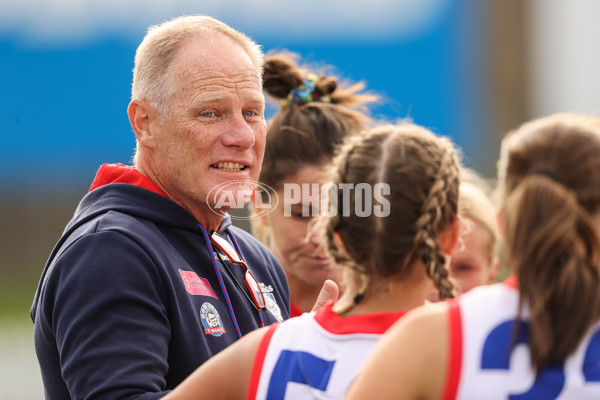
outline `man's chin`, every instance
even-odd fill
[[[213,187],[206,196],[206,204],[215,212],[221,215],[223,215],[230,210],[243,208],[249,203],[253,196],[255,185],[255,183],[251,181],[233,181],[231,182],[224,182]]]

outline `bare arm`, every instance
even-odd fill
[[[216,400],[221,399],[245,399],[249,383],[253,364],[258,347],[268,328],[268,326],[249,333],[235,343],[211,358],[199,367],[170,393],[162,399],[167,400],[179,400],[204,398]]]
[[[187,378],[170,393],[162,399],[167,400],[180,400],[204,398],[217,399],[237,399],[246,397],[254,360],[259,346],[262,339],[269,328],[267,327],[249,333],[232,345],[219,353],[200,366]],[[330,301],[336,301],[338,294],[338,287],[333,281],[327,280],[323,286],[314,307],[315,310]]]
[[[430,306],[421,307],[411,312],[397,322],[383,337],[365,363],[361,372],[353,383],[345,396],[346,400],[371,398],[376,394],[377,399],[441,399],[446,378],[448,342],[447,314],[445,304],[441,304],[434,307]]]

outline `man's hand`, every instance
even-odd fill
[[[339,293],[339,289],[337,285],[334,281],[328,279],[324,283],[319,294],[314,306],[313,307],[312,311],[314,311],[331,301],[335,302],[337,300]]]

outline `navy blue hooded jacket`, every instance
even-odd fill
[[[84,197],[46,264],[30,313],[35,325],[35,346],[48,399],[158,399],[178,384],[206,360],[237,340],[236,334],[214,270],[205,240],[196,220],[181,207],[164,196],[128,183],[112,183],[93,190]],[[261,313],[266,325],[289,317],[289,290],[283,270],[274,256],[250,234],[231,225],[227,215],[219,228],[222,236],[227,237],[226,229],[230,229],[237,240],[248,266],[260,284],[270,309]],[[242,335],[259,327],[258,313],[225,268],[220,268]],[[242,267],[226,261],[237,280],[244,289]]]

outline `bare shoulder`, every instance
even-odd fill
[[[168,400],[179,400],[203,398],[222,399],[245,398],[251,375],[254,361],[259,345],[270,327],[265,327],[246,334],[238,341],[211,358],[203,364],[163,399]]]
[[[445,302],[433,305],[428,305],[415,309],[404,316],[386,332],[367,360],[360,374],[349,390],[347,399],[357,399],[364,398],[370,393],[378,393],[378,397],[384,399],[439,399],[443,391],[445,382],[448,345],[448,308]]]
[[[395,324],[390,329],[384,336],[377,348],[382,348],[384,353],[389,351],[397,354],[413,366],[420,366],[429,370],[436,368],[437,360],[445,359],[448,341],[448,308],[445,302],[420,307],[408,313]]]
[[[386,334],[385,337],[393,337],[398,331],[402,333],[398,335],[408,335],[418,333],[425,333],[436,328],[441,328],[447,326],[448,303],[444,302],[438,303],[430,303],[412,310],[394,324]]]

